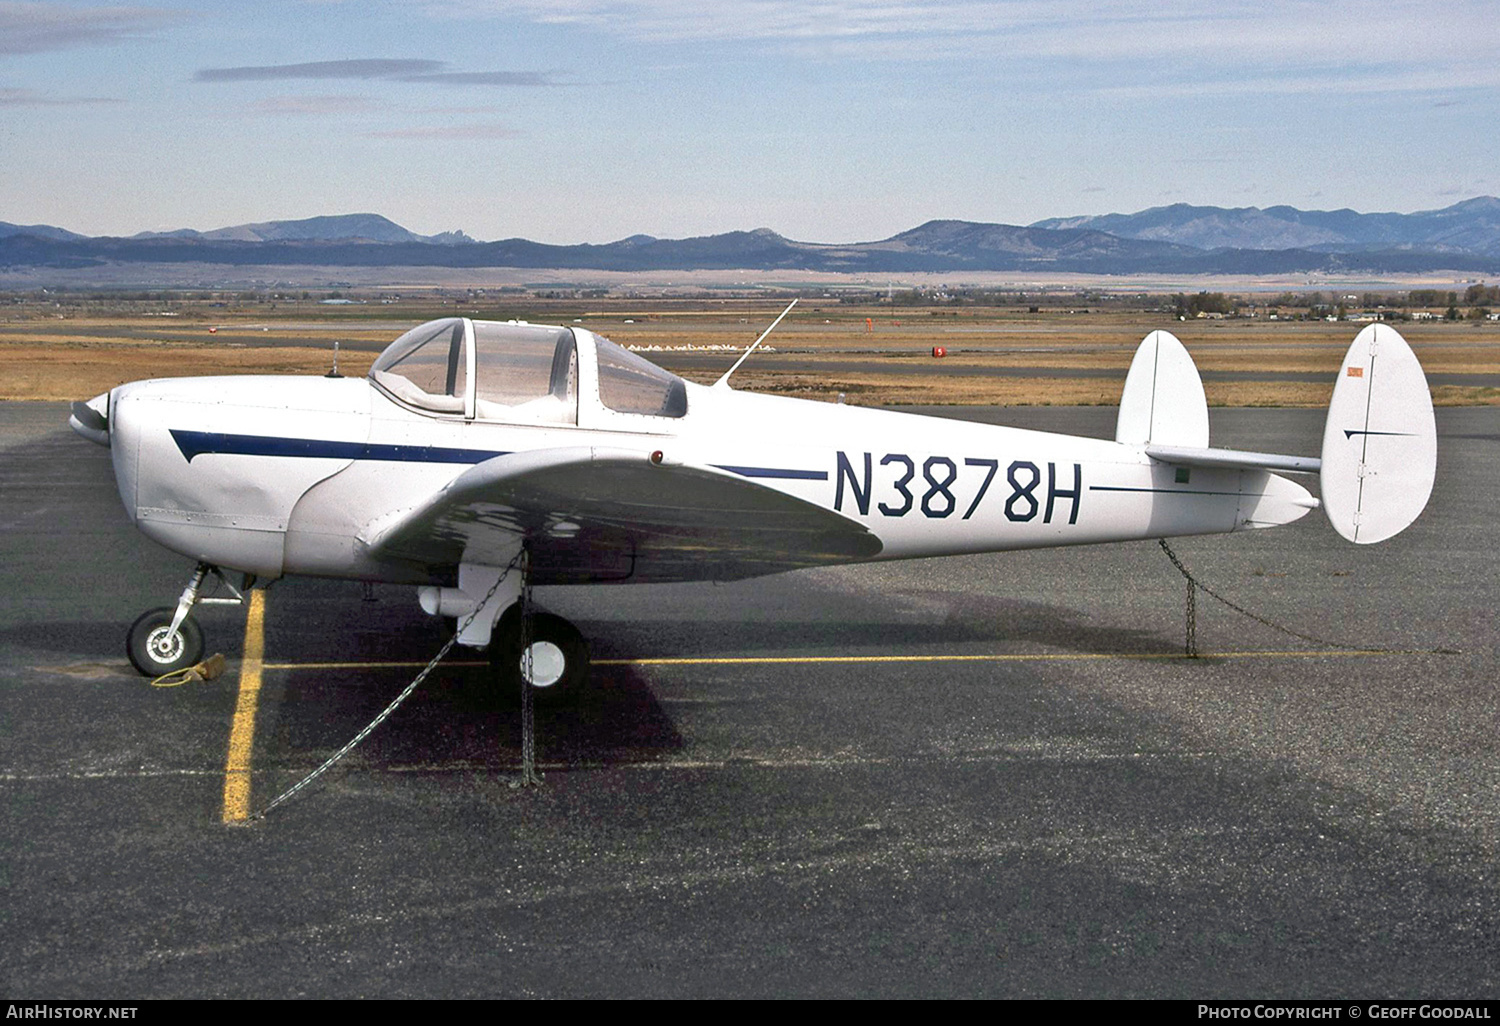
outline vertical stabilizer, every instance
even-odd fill
[[[1329,406],[1322,448],[1321,487],[1323,506],[1332,525],[1344,538],[1362,545],[1382,541],[1404,530],[1424,509],[1434,484],[1436,459],[1435,419],[1427,381],[1415,354],[1396,330],[1383,323],[1363,328],[1345,355]]]
[[[1145,444],[1205,448],[1209,442],[1209,424],[1206,398],[1200,377],[1191,357],[1180,341],[1168,331],[1157,330],[1148,334],[1137,349],[1125,382],[1118,415],[1116,441],[1140,446]]]

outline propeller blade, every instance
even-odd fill
[[[82,401],[74,401],[71,405],[71,412],[74,418],[82,425],[96,431],[107,432],[108,428],[107,418],[95,409]]]

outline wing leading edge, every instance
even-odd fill
[[[368,525],[361,538],[374,555],[443,566],[465,563],[505,563],[522,537],[530,541],[537,584],[611,580],[670,581],[743,578],[797,568],[862,560],[879,554],[882,542],[860,524],[838,513],[714,467],[653,460],[653,454],[617,449],[578,447],[515,453],[488,459],[460,475],[421,506],[392,514]]]

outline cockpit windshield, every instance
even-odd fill
[[[467,362],[464,352],[464,323],[462,318],[448,318],[423,324],[402,335],[385,350],[372,366],[368,376],[397,398],[410,404],[436,411],[464,413],[467,384]]]
[[[502,418],[519,417],[553,423],[577,423],[578,394],[578,356],[574,335],[571,329],[478,321],[473,323],[476,354],[476,415],[481,418]]]
[[[600,399],[605,406],[614,411],[624,413],[677,418],[685,415],[687,410],[686,388],[682,379],[604,338],[596,336]]]
[[[482,419],[577,425],[580,393],[580,345],[596,356],[598,400],[610,412],[659,417],[683,417],[687,410],[686,386],[680,378],[590,332],[512,322],[476,321],[454,317],[429,322],[407,332],[390,345],[373,364],[368,377],[392,398],[418,409]]]

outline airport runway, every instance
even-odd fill
[[[473,667],[446,666],[331,775],[260,823],[224,826],[225,759],[241,683],[244,610],[205,611],[210,648],[230,655],[230,673],[214,683],[153,690],[124,663],[122,635],[140,610],[173,602],[191,567],[147,542],[124,521],[104,450],[71,435],[63,404],[0,404],[0,877],[6,886],[0,990],[7,998],[608,996],[1500,997],[1500,744],[1495,680],[1500,676],[1500,408],[1441,410],[1438,491],[1421,521],[1385,546],[1346,546],[1317,514],[1287,529],[1177,542],[1177,551],[1207,582],[1268,618],[1375,653],[1323,650],[1199,599],[1200,660],[1181,659],[1184,583],[1153,543],[802,572],[738,584],[542,590],[540,601],[581,624],[602,663],[579,708],[539,714],[543,788],[515,791],[519,717]],[[352,736],[411,678],[412,667],[335,664],[424,662],[443,640],[407,589],[283,580],[265,592],[263,684],[253,738],[250,807],[257,808]],[[1216,445],[1316,454],[1319,411],[1214,410]],[[943,409],[942,414],[1109,436],[1113,409]]]

